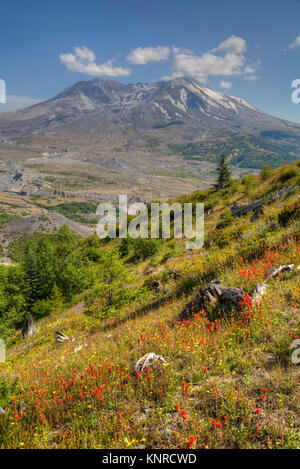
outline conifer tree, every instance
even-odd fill
[[[225,188],[229,186],[231,182],[231,174],[228,166],[226,162],[226,155],[223,153],[221,156],[219,164],[217,169],[218,173],[217,189],[220,190]]]
[[[30,306],[39,298],[39,268],[36,257],[33,245],[31,241],[29,241],[26,247],[24,263],[24,269],[28,280],[29,290],[29,295],[28,302]]]

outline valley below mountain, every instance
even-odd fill
[[[166,199],[179,196],[198,189],[205,189],[214,183],[216,175],[216,165],[222,152],[226,152],[232,173],[235,178],[250,172],[256,175],[265,162],[272,167],[297,160],[300,155],[300,125],[270,116],[241,99],[217,92],[191,78],[180,78],[148,84],[142,83],[124,85],[115,80],[96,79],[91,81],[81,81],[65,90],[53,98],[24,109],[0,115],[0,190],[27,196],[57,196],[70,197],[82,200],[107,196],[113,199],[116,194],[123,193],[148,201],[154,198]]]

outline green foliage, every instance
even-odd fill
[[[211,199],[204,203],[205,212],[206,212],[212,209],[217,205],[217,201],[215,199]]]
[[[251,174],[247,174],[249,175],[245,175],[242,179],[242,184],[244,185],[246,194],[249,194],[250,191],[254,185],[255,181],[254,176]]]
[[[286,140],[272,140],[268,138],[263,138],[263,136],[245,135],[236,135],[226,139],[221,134],[220,138],[202,142],[183,144],[168,144],[168,147],[173,154],[182,155],[184,159],[199,161],[218,161],[222,153],[229,154],[234,154],[231,160],[231,164],[239,166],[241,168],[262,168],[264,164],[268,164],[270,167],[274,168],[288,162],[294,162],[299,152],[299,140],[290,143]]]
[[[221,156],[218,168],[217,169],[218,173],[218,177],[217,186],[218,190],[223,189],[229,186],[231,182],[231,174],[229,170],[228,166],[226,162],[226,155],[223,153]]]
[[[272,172],[272,168],[268,164],[264,164],[261,170],[261,171],[260,175],[262,180],[266,180],[267,179],[271,176]]]
[[[136,280],[133,274],[120,256],[119,248],[108,251],[102,251],[99,264],[92,266],[93,282],[94,287],[85,294],[85,301],[88,306],[87,314],[91,314],[98,317],[115,315],[120,316],[120,307],[128,304],[141,295],[142,290],[134,287],[133,282]]]
[[[193,194],[192,194],[189,199],[189,202],[196,202],[200,203],[206,201],[207,199],[207,194],[206,194],[202,192],[197,192]]]
[[[146,142],[147,142],[147,146],[152,150],[153,150],[159,146],[159,139],[154,137],[147,137]]]
[[[83,216],[90,214],[95,214],[95,221],[96,217],[97,202],[68,202],[66,203],[62,203],[58,205],[54,206],[50,206],[46,207],[50,210],[53,210],[65,216],[70,219],[80,223],[87,223],[87,219]]]
[[[11,393],[12,389],[11,388],[5,380],[1,380],[0,383],[0,407],[4,408],[7,405],[11,398]],[[16,382],[13,386],[13,388],[15,388],[17,384]]]
[[[239,182],[238,180],[234,180],[233,182],[232,180],[230,187],[228,189],[229,194],[232,195],[236,194],[238,192],[239,188]]]
[[[3,338],[7,337],[12,329],[21,325],[24,318],[24,314],[28,308],[28,295],[30,290],[25,278],[24,273],[22,268],[18,266],[0,266],[0,337]]]
[[[231,212],[229,209],[223,216],[221,221],[218,223],[216,227],[219,229],[222,229],[231,224],[234,219],[234,217],[232,217]]]
[[[106,239],[102,240],[96,235],[98,234],[94,234],[85,240],[81,248],[81,256],[85,259],[92,262],[99,262],[101,257],[100,249],[107,240]]]
[[[128,255],[132,247],[132,238],[128,237],[126,238],[122,238],[120,245],[119,251],[122,258]]]
[[[140,238],[134,239],[129,237],[127,238],[123,238],[120,245],[120,252],[121,256],[126,256],[130,253],[132,254],[131,259],[133,261],[141,261],[146,259],[151,256],[155,255],[159,249],[160,241],[157,239],[144,238]]]
[[[295,204],[284,208],[278,215],[278,223],[283,226],[287,226],[290,221],[294,219],[300,219],[300,206]]]
[[[77,237],[72,233],[66,224],[52,237],[43,236],[37,240],[29,240],[25,248],[25,253],[23,263],[24,270],[31,288],[31,292],[30,299],[32,303],[38,300],[49,298],[55,285],[58,287],[66,300],[70,300],[73,294],[82,291],[86,284],[82,271],[83,261],[76,251],[78,244]]]
[[[16,215],[16,214],[9,213],[6,211],[2,209],[0,211],[0,225],[8,222],[16,220],[20,218],[22,217]]]
[[[143,289],[132,286],[135,278],[121,256],[128,253],[132,254],[132,260],[138,260],[146,258],[157,252],[160,241],[147,239],[124,239],[120,245],[120,249],[116,248],[105,249],[102,241],[95,235],[84,241],[79,240],[65,224],[58,232],[50,234],[35,233],[31,238],[25,237],[15,244],[12,251],[20,265],[8,267],[0,266],[0,330],[1,336],[7,336],[15,328],[21,326],[25,315],[29,312],[37,319],[48,315],[55,310],[60,310],[63,304],[71,301],[74,296],[86,290],[85,300],[88,304],[92,304],[97,299],[95,308],[98,316],[105,315],[119,315],[118,308],[144,295]]]
[[[20,263],[18,266],[0,266],[0,336],[7,336],[12,329],[20,326],[26,313],[31,312],[35,318],[46,316],[55,308],[59,307],[64,302],[70,301],[74,295],[79,293],[89,286],[91,281],[91,275],[87,268],[90,258],[80,251],[81,243],[65,224],[57,233],[50,235],[37,234],[30,238],[24,237],[15,248],[14,252]]]
[[[51,301],[48,300],[50,299],[40,299],[42,300],[38,300],[33,304],[32,308],[32,312],[35,318],[39,319],[45,316],[48,316],[52,311],[52,306]]]
[[[292,168],[288,168],[284,170],[283,170],[278,179],[278,182],[284,183],[290,179],[294,178],[298,174],[296,170],[297,169]]]
[[[132,240],[133,259],[136,261],[144,260],[151,256],[152,256],[158,252],[160,242],[156,239],[137,238],[137,239]]]

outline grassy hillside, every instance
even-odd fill
[[[15,315],[5,330],[10,330],[6,362],[0,369],[0,406],[6,411],[0,415],[0,448],[300,448],[300,396],[299,392],[300,364],[293,364],[291,344],[299,335],[300,291],[299,270],[281,274],[268,282],[267,292],[255,306],[245,297],[239,311],[216,307],[199,311],[191,318],[180,323],[176,320],[182,308],[195,294],[200,287],[217,278],[225,285],[241,288],[250,295],[256,283],[263,283],[272,268],[282,264],[300,265],[299,185],[300,179],[300,162],[255,176],[246,176],[220,192],[211,189],[181,197],[178,202],[205,202],[205,247],[196,251],[185,251],[185,240],[121,242],[117,240],[102,243],[94,237],[84,241],[71,240],[71,249],[66,256],[66,244],[69,234],[41,235],[49,253],[58,253],[63,261],[59,273],[51,263],[51,273],[59,277],[56,284],[54,275],[51,294],[36,299],[33,307],[26,294],[18,315],[26,308],[36,317],[38,330],[30,340],[22,340],[20,331],[12,332],[12,324],[18,325]],[[249,203],[295,185],[293,189],[265,202],[264,211],[257,222],[250,222],[252,213],[235,219],[229,214],[233,202]],[[27,241],[23,240],[13,251],[16,266],[1,267],[2,278],[19,274],[27,286],[25,246]],[[166,362],[160,367],[150,367],[142,374],[132,373],[132,364],[148,352],[163,356]],[[53,338],[57,329],[73,339],[59,345]],[[32,240],[32,255],[38,262],[41,239]],[[158,293],[150,289],[152,280],[159,280],[163,288]],[[69,258],[76,263],[76,272],[70,271]],[[46,306],[41,320],[38,304]],[[5,321],[5,309],[1,308],[0,323]],[[174,270],[181,270],[181,275],[174,275]],[[6,295],[12,294],[7,286]]]

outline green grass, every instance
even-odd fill
[[[90,214],[95,214],[95,221],[97,221],[96,215],[96,211],[98,204],[95,202],[71,202],[67,203],[63,203],[53,207],[48,205],[48,209],[56,211],[60,213],[68,218],[80,223],[86,223],[90,222],[83,216]]]
[[[96,202],[68,202],[55,205],[47,205],[39,203],[37,205],[48,210],[57,212],[61,214],[70,219],[80,223],[97,223],[96,210],[99,204]],[[95,214],[95,220],[88,220],[84,215]]]
[[[8,213],[8,212],[4,210],[0,210],[0,225],[1,225],[8,222],[16,220],[21,218],[21,216],[19,216],[14,213]]]

